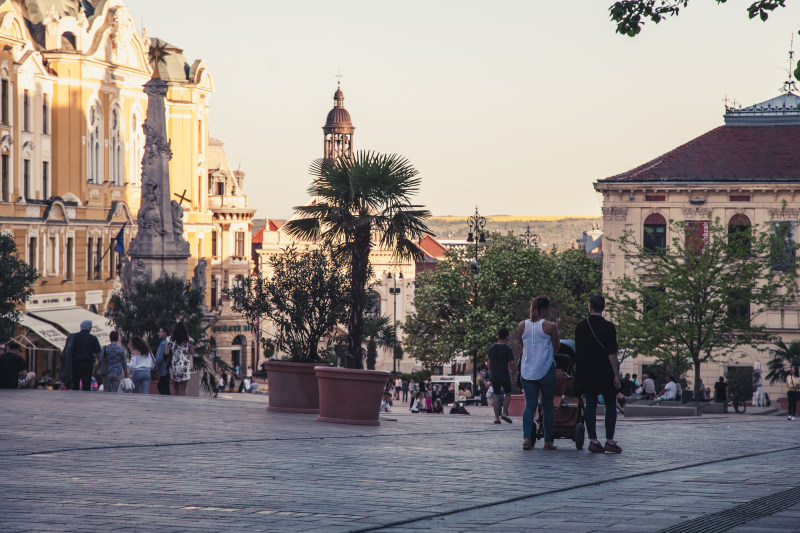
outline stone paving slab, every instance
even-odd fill
[[[532,527],[562,531],[654,531],[790,488],[800,453],[799,425],[780,418],[719,415],[687,419],[621,419],[617,437],[625,451],[620,455],[591,455],[560,439],[555,452],[521,450],[521,423],[495,425],[489,408],[471,407],[472,416],[412,414],[399,406],[377,428],[318,423],[315,416],[267,412],[264,395],[222,395],[218,399],[37,391],[0,391],[4,419],[0,427],[0,468],[4,473],[0,498],[0,531],[102,531],[106,530],[167,531],[475,531],[530,531]],[[794,508],[764,518],[772,531],[795,531],[799,522]]]

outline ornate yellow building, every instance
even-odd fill
[[[136,229],[135,221],[140,199],[141,164],[144,145],[143,123],[148,99],[141,88],[153,74],[146,57],[151,41],[144,30],[139,34],[129,9],[119,0],[84,2],[77,0],[0,0],[0,230],[13,235],[21,255],[43,275],[25,307],[20,340],[28,346],[27,355],[37,373],[55,368],[54,358],[64,342],[64,332],[76,331],[81,318],[94,317],[95,333],[105,343],[109,329],[103,319],[87,313],[102,313],[112,290],[118,285],[118,257],[113,250],[113,240],[124,226],[126,248]],[[161,77],[170,85],[167,95],[167,126],[173,154],[170,164],[171,188],[184,209],[184,237],[190,242],[189,279],[200,257],[210,257],[212,269],[239,248],[250,250],[250,219],[240,182],[235,192],[213,189],[215,168],[209,168],[208,118],[210,98],[214,90],[214,78],[202,60],[188,61],[179,47],[168,45],[167,64],[159,67]],[[246,252],[233,269],[223,268],[220,275],[250,270]],[[239,211],[228,211],[224,199],[233,195]],[[211,304],[211,294],[206,285],[207,303]],[[219,312],[221,322],[232,317]],[[233,238],[228,249],[221,242]],[[230,217],[237,218],[237,225],[231,226]]]

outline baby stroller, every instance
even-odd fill
[[[581,450],[584,444],[585,436],[585,423],[583,397],[572,396],[572,388],[574,384],[574,378],[575,366],[574,361],[575,353],[573,340],[561,340],[560,353],[555,354],[557,381],[554,399],[554,412],[553,435],[554,439],[570,439],[574,441],[577,450]],[[535,445],[536,440],[544,438],[542,419],[542,406],[539,402],[531,437],[531,443]]]

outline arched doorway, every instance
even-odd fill
[[[231,346],[231,364],[234,369],[238,366],[240,369],[240,376],[246,374],[247,358],[246,360],[247,348],[247,342],[246,337],[242,335],[238,335],[233,340]]]

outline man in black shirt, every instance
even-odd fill
[[[584,394],[586,427],[590,441],[588,450],[593,453],[621,453],[621,449],[614,439],[616,419],[616,394],[620,388],[618,350],[615,325],[601,317],[606,303],[601,294],[593,294],[589,300],[589,316],[577,324],[575,332],[576,356],[575,384],[573,390],[576,395]],[[604,446],[597,440],[596,425],[596,410],[598,394],[603,396],[605,408],[605,419],[606,441]]]
[[[507,422],[512,424],[512,420],[508,415],[508,407],[510,402],[512,390],[511,387],[511,376],[514,372],[514,357],[513,352],[507,343],[509,332],[508,328],[500,328],[498,332],[498,341],[489,348],[489,352],[490,380],[492,384],[493,392],[493,406],[495,417],[494,424],[501,424],[501,418]],[[500,415],[500,398],[504,395],[503,404],[503,416]]]
[[[720,376],[719,381],[714,384],[715,393],[714,398],[715,402],[723,403],[727,403],[728,399],[727,390],[728,385],[725,381],[724,376]]]
[[[14,341],[9,341],[6,346],[6,352],[0,355],[0,388],[6,389],[27,388],[33,388],[35,383],[36,376],[35,373],[27,371],[27,364],[24,358],[20,354],[20,345]]]
[[[101,348],[97,337],[91,334],[92,324],[92,320],[83,320],[80,325],[80,332],[74,335],[72,343],[72,389],[77,390],[90,391],[93,370],[95,359],[101,352]]]

